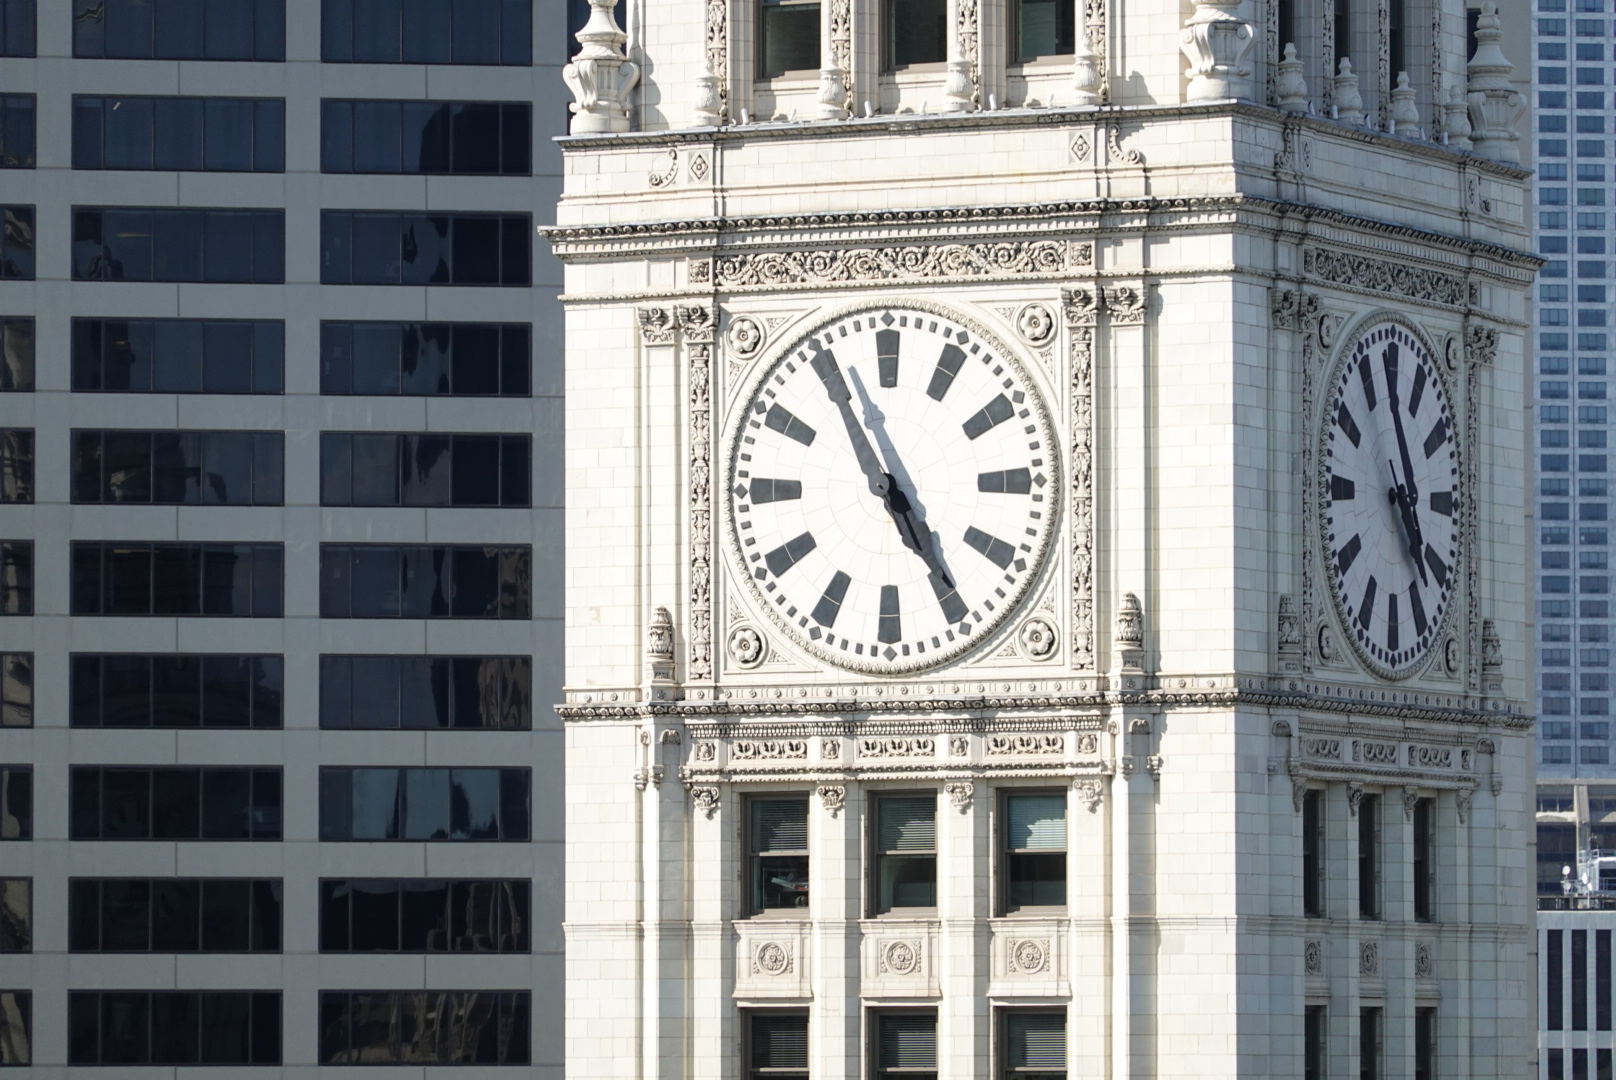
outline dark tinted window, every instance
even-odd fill
[[[33,615],[33,568],[34,560],[33,541],[6,540],[0,542],[0,615]]]
[[[385,768],[321,768],[320,773],[320,839],[324,841],[528,841],[531,770],[524,768]]]
[[[322,172],[331,173],[527,175],[531,173],[531,108],[530,104],[423,101],[327,100],[322,101]]]
[[[87,58],[188,59],[280,61],[284,59],[285,0],[74,0],[74,57]]]
[[[68,904],[69,951],[75,952],[281,952],[282,933],[282,882],[278,879],[70,878]]]
[[[2,990],[0,994],[0,1066],[28,1066],[31,1062],[31,992],[24,990]]]
[[[0,206],[0,217],[3,221],[3,232],[0,236],[0,280],[33,280],[35,275],[34,243],[34,206]]]
[[[319,1062],[324,1065],[457,1064],[517,1065],[530,1063],[530,992],[417,990],[413,991],[321,991]]]
[[[531,546],[321,544],[321,616],[328,618],[427,618],[524,619],[531,617]]]
[[[527,324],[354,322],[322,322],[321,327],[322,393],[330,395],[427,395],[527,397],[531,392],[531,327]]]
[[[176,97],[73,97],[73,168],[82,169],[281,172],[284,168],[284,100],[275,99]]]
[[[0,429],[0,504],[30,504],[34,502],[34,480],[35,434],[32,429]]]
[[[284,323],[280,321],[151,319],[74,319],[72,325],[72,387],[74,391],[234,394],[278,394],[283,391]]]
[[[890,71],[917,64],[942,63],[948,58],[948,0],[883,0],[884,69]]]
[[[0,392],[31,392],[34,388],[35,348],[35,325],[32,317],[0,317]]]
[[[320,950],[329,953],[368,952],[434,953],[439,952],[492,952],[523,953],[530,952],[530,883],[521,879],[450,880],[426,879],[325,879],[320,881]]]
[[[532,220],[530,214],[438,213],[406,213],[327,211],[322,214],[322,284],[485,285],[528,286],[531,282],[531,246]]]
[[[0,95],[0,168],[16,168],[31,169],[35,167],[36,127],[35,99],[33,95]]]
[[[246,728],[277,729],[282,727],[283,659],[277,655],[191,654],[74,654],[70,661],[70,723],[72,727],[195,728]]]
[[[25,765],[0,765],[0,840],[32,840],[32,767]]]
[[[0,653],[0,727],[18,727],[25,728],[33,726],[33,654],[29,652]]]
[[[531,504],[531,435],[417,433],[413,434],[327,432],[321,435],[321,504],[327,506],[404,506],[525,507]]]
[[[72,499],[75,504],[120,503],[175,505],[246,505],[277,506],[283,503],[283,432],[80,430],[72,431]]]
[[[532,17],[530,0],[322,0],[322,59],[327,62],[395,63],[528,66],[531,62]]]
[[[71,602],[73,615],[246,616],[276,618],[282,617],[282,544],[103,542],[73,542],[71,553]]]
[[[11,878],[0,878],[0,953],[28,953],[33,951],[32,879],[24,877]]]
[[[281,992],[279,991],[71,991],[68,1000],[68,1052],[70,1065],[275,1065],[281,1062]]]
[[[280,768],[108,767],[73,767],[70,771],[70,836],[77,840],[280,840],[282,833],[282,789]]]
[[[13,57],[32,57],[36,55],[36,0],[0,0],[0,56]],[[12,1064],[1,1059],[0,1064]]]
[[[370,656],[324,655],[320,665],[320,727],[328,729],[444,729],[530,730],[532,725],[531,658],[524,656]]]
[[[284,212],[280,210],[159,208],[76,208],[73,213],[73,279],[80,280],[245,283],[282,283],[284,279]]]

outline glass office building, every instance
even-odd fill
[[[0,0],[0,853],[0,1067],[215,1066],[214,1075],[271,1075],[325,1065],[516,1066],[561,1075],[562,739],[550,705],[559,699],[562,518],[559,270],[533,232],[556,203],[569,9],[560,0]]]

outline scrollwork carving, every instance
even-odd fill
[[[1046,735],[989,735],[986,741],[986,753],[990,756],[1029,755],[1059,755],[1064,753],[1065,747],[1064,736],[1057,734]]]
[[[1100,779],[1086,778],[1075,780],[1073,786],[1075,791],[1090,813],[1096,812],[1103,798],[1104,788],[1103,783]]]
[[[958,781],[945,784],[945,790],[954,806],[963,814],[970,809],[974,795],[974,783],[967,781]]]
[[[798,739],[765,739],[763,740],[738,740],[732,743],[730,749],[731,760],[768,760],[805,759],[807,755],[807,741]]]
[[[702,811],[708,819],[712,818],[719,807],[721,800],[720,790],[717,786],[707,785],[691,786],[690,791],[696,808]]]
[[[846,789],[844,785],[819,785],[816,790],[816,794],[820,798],[825,809],[834,818],[845,807]]]
[[[1049,240],[974,244],[941,244],[900,247],[748,253],[722,257],[716,261],[717,283],[724,287],[840,282],[1029,276],[1061,273],[1092,262],[1092,244]]]
[[[860,738],[858,746],[859,757],[867,758],[904,758],[935,757],[935,739],[928,737],[888,737],[886,738]]]
[[[1322,975],[1324,971],[1324,948],[1323,941],[1318,939],[1307,939],[1304,944],[1304,973],[1308,975]]]
[[[1431,269],[1319,248],[1305,248],[1303,254],[1304,271],[1310,275],[1324,281],[1380,293],[1394,294],[1405,299],[1430,302],[1456,307],[1465,307],[1468,293],[1464,279]]]
[[[1049,964],[1050,941],[1046,939],[1019,939],[1011,942],[1006,952],[1008,975],[1032,975],[1042,973]]]

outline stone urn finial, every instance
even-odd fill
[[[1254,28],[1237,16],[1241,0],[1194,0],[1195,9],[1181,33],[1180,49],[1191,64],[1185,75],[1191,80],[1186,92],[1187,101],[1210,101],[1249,97],[1251,68],[1244,63],[1254,41]]]
[[[1094,52],[1087,28],[1079,32],[1077,36],[1072,87],[1074,94],[1074,104],[1078,106],[1093,106],[1101,103],[1101,81],[1098,60]]]
[[[1390,94],[1391,100],[1390,117],[1394,134],[1407,138],[1416,138],[1419,134],[1419,114],[1415,103],[1416,93],[1410,84],[1408,72],[1399,72],[1396,85]]]
[[[1514,66],[1504,55],[1499,44],[1503,33],[1496,0],[1483,0],[1476,30],[1477,49],[1467,66],[1468,83],[1467,90],[1474,152],[1484,157],[1509,164],[1520,164],[1519,135],[1514,129],[1527,106],[1525,98],[1513,89],[1509,78]]]
[[[1283,58],[1278,65],[1278,76],[1276,84],[1277,105],[1280,110],[1291,115],[1305,115],[1308,108],[1306,83],[1303,74],[1304,65],[1298,57],[1295,43],[1286,43]]]
[[[693,127],[718,127],[722,121],[722,101],[719,89],[719,81],[712,68],[711,57],[706,57],[703,63],[703,71],[697,78],[697,86],[693,110]]]
[[[629,131],[629,92],[639,79],[639,68],[628,59],[624,50],[628,35],[616,24],[614,9],[616,0],[589,0],[591,7],[590,18],[576,36],[583,47],[577,57],[563,68],[562,77],[576,99],[569,107],[574,115],[570,127],[572,134]]]
[[[1449,101],[1444,104],[1446,145],[1451,149],[1459,151],[1468,151],[1472,149],[1471,133],[1472,129],[1469,117],[1469,106],[1464,86],[1455,84]]]
[[[653,613],[647,632],[646,653],[653,681],[660,682],[672,682],[674,675],[674,629],[670,612],[665,606],[658,606]]]
[[[836,64],[833,58],[820,70],[820,81],[816,99],[818,115],[820,119],[835,120],[845,119],[847,113],[846,104],[847,100],[846,73]]]
[[[1360,127],[1365,121],[1364,103],[1359,88],[1359,78],[1354,72],[1350,58],[1342,57],[1339,62],[1339,73],[1334,79],[1334,85],[1336,109],[1336,120]]]

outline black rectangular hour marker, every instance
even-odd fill
[[[1431,545],[1427,544],[1425,550],[1425,561],[1440,586],[1446,587],[1448,578],[1449,568]]]
[[[1426,458],[1430,458],[1447,441],[1447,422],[1445,418],[1439,421],[1426,438],[1424,442],[1424,451]]]
[[[928,396],[937,401],[942,401],[950,388],[952,383],[962,366],[966,357],[965,353],[955,345],[949,344],[943,348],[927,390]]]
[[[928,575],[928,579],[939,602],[946,620],[953,625],[965,619],[968,613],[968,608],[958,594],[954,586],[944,583],[935,572]]]
[[[966,543],[1003,569],[1007,568],[1014,557],[1015,551],[1013,546],[973,527],[967,527],[964,537]]]
[[[882,387],[896,387],[898,378],[898,359],[900,336],[899,331],[884,328],[876,333],[878,359],[879,381]]]
[[[1345,403],[1339,406],[1337,421],[1343,432],[1356,448],[1361,440],[1361,433]]]
[[[1398,594],[1394,592],[1389,592],[1387,597],[1388,613],[1388,625],[1386,647],[1389,652],[1395,653],[1399,648],[1399,627]]]
[[[1417,635],[1423,638],[1427,630],[1428,622],[1419,588],[1418,582],[1412,582],[1409,588],[1409,601]]]
[[[1359,371],[1368,410],[1373,412],[1377,404],[1376,395],[1370,363],[1366,357],[1359,365]],[[1395,369],[1395,359],[1393,365]]]
[[[816,435],[815,430],[797,418],[791,413],[776,403],[770,407],[765,418],[765,426],[807,446],[812,444]]]
[[[1030,470],[1024,468],[1010,470],[981,473],[978,478],[978,488],[980,492],[1024,494],[1030,493],[1032,484]]]
[[[827,629],[833,627],[851,580],[845,572],[837,571],[833,576],[815,607],[812,616],[815,621]]]
[[[1014,407],[1005,395],[999,394],[982,409],[966,420],[962,426],[968,439],[974,440],[994,427],[1011,418],[1014,414]]]
[[[816,542],[811,533],[806,532],[765,555],[765,561],[771,573],[778,577],[788,570],[816,547]]]
[[[1416,370],[1407,409],[1408,415],[1416,418],[1427,382],[1427,369],[1423,366],[1416,366]]]
[[[802,495],[802,486],[799,480],[780,480],[755,478],[750,481],[750,496],[753,503],[759,504],[800,499]]]
[[[1429,500],[1431,510],[1435,513],[1452,518],[1453,512],[1453,494],[1451,490],[1435,491],[1431,492]]]
[[[1339,574],[1343,576],[1347,573],[1362,548],[1361,538],[1355,534],[1339,551],[1337,557]]]
[[[1330,485],[1331,501],[1352,501],[1355,497],[1355,483],[1349,478],[1332,475]]]
[[[888,585],[881,587],[878,639],[881,643],[890,644],[900,641],[902,637],[901,626],[901,614],[897,587]]]
[[[1359,612],[1356,620],[1364,630],[1368,630],[1372,619],[1374,602],[1376,598],[1377,584],[1375,577],[1371,575],[1368,579]]]

